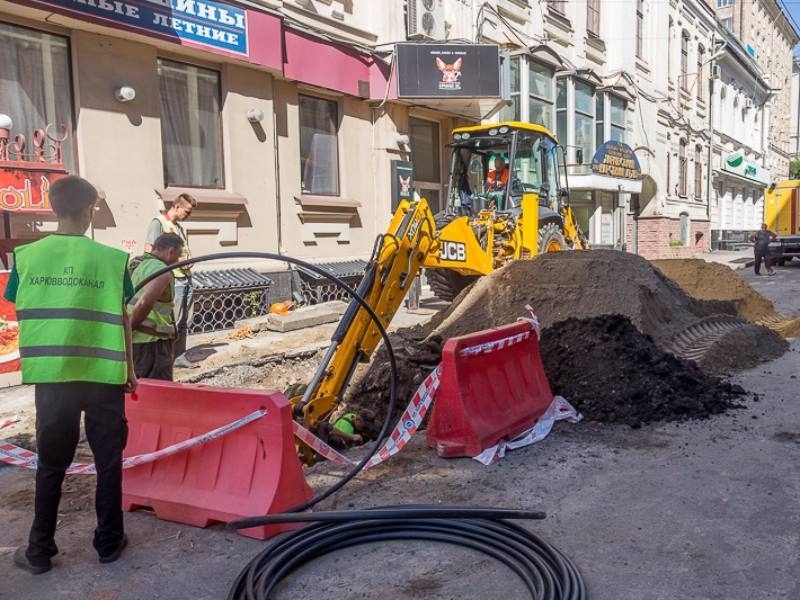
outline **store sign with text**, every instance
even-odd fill
[[[248,52],[247,31],[247,13],[244,9],[222,2],[211,0],[31,0],[32,4],[56,7],[70,16],[90,17],[92,20],[130,28],[145,33],[178,40],[182,40],[246,56]]]
[[[65,172],[57,171],[49,171],[7,168],[0,168],[0,210],[4,211],[26,213],[42,213],[51,211],[49,199],[49,189],[53,182],[67,174]]]
[[[623,179],[636,180],[641,179],[641,168],[637,157],[630,146],[619,141],[609,140],[600,145],[592,158],[591,167],[592,172],[601,175]]]

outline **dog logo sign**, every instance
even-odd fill
[[[463,59],[460,57],[451,63],[447,63],[439,57],[436,57],[436,67],[442,74],[439,84],[439,89],[444,90],[460,90],[461,86],[460,82]]]

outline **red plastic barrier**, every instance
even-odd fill
[[[225,522],[246,517],[282,512],[311,498],[312,490],[307,484],[295,449],[290,404],[281,393],[272,391],[221,388],[142,379],[135,394],[125,397],[130,436],[123,456],[134,456],[155,451],[231,423],[261,408],[267,409],[268,414],[223,436],[181,453],[123,471],[123,509],[129,511],[144,507],[151,507],[159,518],[204,527],[214,522]],[[272,525],[239,530],[242,535],[263,539],[297,526]]]
[[[474,456],[504,439],[512,439],[531,428],[552,402],[553,397],[541,360],[537,335],[528,322],[521,322],[450,339],[443,346],[441,379],[426,432],[428,444],[442,457]]]

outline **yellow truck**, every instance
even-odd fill
[[[776,234],[777,238],[770,246],[779,265],[783,265],[794,258],[800,258],[800,180],[783,180],[771,184],[767,189],[765,195],[765,222],[770,230]]]

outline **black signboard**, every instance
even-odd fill
[[[392,160],[391,165],[392,190],[391,207],[392,213],[396,210],[402,200],[412,201],[414,192],[413,183],[413,169],[411,161]]]
[[[499,46],[482,44],[416,44],[404,43],[397,45],[398,98],[465,98],[500,97]]]

